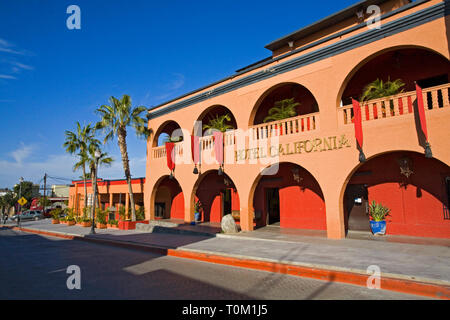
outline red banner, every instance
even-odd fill
[[[167,165],[168,167],[172,172],[175,168],[175,154],[174,150],[175,144],[171,142],[167,142],[165,145],[166,149]]]
[[[425,113],[423,98],[422,88],[416,83],[417,105],[421,126],[421,128],[425,136],[426,141],[428,141],[428,137],[426,120]]]
[[[200,159],[200,144],[199,137],[197,136],[191,136],[191,152],[193,161],[196,166],[199,163]]]
[[[224,150],[223,141],[223,133],[221,132],[216,131],[213,135],[214,135],[214,143],[215,155],[216,159],[219,163],[221,166],[223,163],[223,158],[224,160],[223,153],[223,148]]]
[[[363,144],[363,138],[362,123],[362,119],[361,110],[359,102],[352,98],[354,115],[355,135],[356,139],[360,147],[362,148]]]

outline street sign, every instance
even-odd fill
[[[22,206],[23,206],[28,202],[23,196],[22,198],[18,200],[18,203]]]

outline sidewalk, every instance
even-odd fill
[[[329,240],[323,237],[311,235],[286,235],[282,240],[271,237],[269,232],[256,232],[233,235],[218,234],[214,236],[206,236],[141,232],[133,230],[97,230],[97,235],[88,235],[90,228],[62,225],[52,225],[49,220],[26,222],[21,225],[27,231],[69,236],[87,241],[94,241],[149,250],[174,256],[231,265],[316,278],[324,280],[345,282],[364,286],[369,275],[367,271],[368,267],[374,265],[381,269],[382,289],[392,290],[450,299],[450,247],[445,240],[436,245],[429,245],[355,239]]]

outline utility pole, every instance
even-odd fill
[[[46,203],[46,185],[47,175],[45,172],[44,177],[44,197],[43,212],[45,215]]]

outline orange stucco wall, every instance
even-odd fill
[[[280,227],[326,230],[329,238],[342,239],[346,234],[344,197],[348,184],[369,184],[369,199],[381,202],[391,208],[392,216],[388,221],[388,233],[446,238],[450,237],[449,221],[443,219],[442,208],[449,205],[443,182],[449,174],[450,154],[449,130],[450,106],[447,96],[443,96],[448,87],[429,95],[426,103],[436,104],[426,111],[429,137],[434,159],[424,159],[416,117],[411,113],[415,98],[410,97],[410,105],[404,104],[405,112],[376,119],[364,118],[363,126],[364,140],[363,150],[368,161],[362,165],[358,160],[359,154],[355,141],[353,123],[345,121],[342,99],[358,96],[364,86],[378,77],[395,79],[400,78],[406,83],[405,92],[413,91],[415,81],[443,74],[450,75],[449,44],[450,17],[442,17],[365,44],[248,85],[151,119],[148,124],[156,135],[180,127],[183,131],[184,141],[178,145],[185,158],[179,155],[174,174],[176,180],[168,182],[169,169],[162,149],[158,149],[156,136],[148,138],[146,180],[134,180],[133,190],[145,206],[147,219],[155,219],[155,202],[165,202],[171,218],[194,221],[194,199],[203,199],[208,211],[203,220],[218,222],[221,218],[221,186],[215,183],[216,175],[206,176],[219,168],[218,163],[207,158],[214,159],[213,148],[204,147],[200,175],[193,174],[188,137],[193,133],[195,121],[203,118],[215,106],[222,106],[231,113],[237,129],[247,134],[243,139],[235,138],[227,147],[231,155],[223,167],[233,185],[232,211],[240,211],[240,226],[245,231],[250,231],[263,224],[265,211],[264,187],[280,187]],[[266,149],[266,157],[236,161],[235,154],[256,147],[251,138],[254,125],[261,123],[272,104],[277,100],[291,95],[302,101],[297,114],[316,114],[309,129],[297,130],[278,136],[275,149]],[[274,68],[283,63],[367,31],[363,28],[256,69],[213,85],[187,96],[158,107],[154,112],[199,94],[213,91],[221,86],[238,81],[249,75]],[[129,206],[128,186],[118,181],[99,185],[100,200],[107,205],[118,203],[120,193],[122,205]],[[297,165],[300,169],[301,182],[293,182],[290,169],[282,169],[272,184],[261,177],[262,170],[270,166],[268,160]],[[414,163],[414,173],[406,188],[400,187],[397,160],[400,152],[408,152]],[[297,48],[355,25],[359,22],[354,18],[313,34],[295,43]],[[388,23],[444,2],[441,0],[430,0],[382,20],[382,28]],[[74,183],[70,190],[69,205],[82,210],[84,190],[82,183]],[[382,5],[382,13],[388,12],[402,5],[406,1],[392,1]],[[360,170],[372,170],[373,176],[354,176]],[[284,84],[296,84],[304,91],[294,92]],[[290,50],[286,46],[273,53],[275,58]],[[379,104],[376,110],[363,109],[364,116],[382,109]],[[260,220],[253,218],[256,211],[263,212]],[[401,54],[387,59],[389,54],[397,51]],[[93,192],[88,182],[88,194]],[[257,147],[265,148],[259,140]]]

